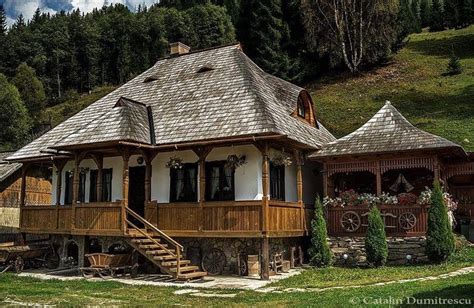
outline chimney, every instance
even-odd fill
[[[177,56],[189,53],[190,49],[190,47],[180,42],[173,42],[175,43],[170,43],[170,55],[173,56]]]

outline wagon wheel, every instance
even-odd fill
[[[109,269],[103,269],[98,271],[99,276],[103,279],[110,279],[112,276],[112,271]]]
[[[201,264],[203,269],[211,275],[217,275],[222,273],[224,269],[224,267],[226,263],[226,259],[225,255],[222,250],[215,248],[214,248],[205,254],[205,255],[202,260]]]
[[[353,211],[349,211],[345,213],[341,217],[340,221],[342,228],[347,232],[354,232],[358,230],[360,228],[361,222],[360,216],[355,212]]]
[[[89,278],[93,278],[94,276],[95,275],[93,270],[89,269],[82,269],[81,268],[82,276],[87,279]]]
[[[44,256],[44,266],[49,269],[55,269],[59,266],[60,260],[59,255],[54,252],[54,250],[52,250],[47,252],[46,252]]]
[[[239,266],[239,272],[240,276],[243,276],[247,275],[248,271],[248,266],[246,260],[241,260]]]
[[[23,271],[25,263],[23,258],[21,256],[17,256],[14,262],[15,273],[19,274]]]
[[[404,212],[406,213],[402,213],[399,217],[399,224],[403,230],[410,230],[414,228],[416,224],[417,220],[416,216],[413,213],[409,212]]]

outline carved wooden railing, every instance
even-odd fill
[[[305,219],[305,212],[301,208],[298,202],[284,202],[280,201],[270,200],[269,203],[269,231],[280,232],[300,232],[305,229],[304,223]]]
[[[410,206],[382,205],[379,208],[385,223],[385,229],[388,236],[415,236],[424,235],[427,229],[428,207],[417,205]],[[343,208],[338,207],[327,209],[327,226],[329,235],[338,236],[365,236],[367,228],[369,208],[365,206],[351,206]]]

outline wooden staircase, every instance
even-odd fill
[[[160,268],[164,272],[179,280],[191,280],[202,279],[208,272],[200,271],[198,266],[192,265],[190,260],[186,260],[182,258],[183,247],[171,238],[142,217],[128,208],[126,208],[127,240],[130,245],[154,264]],[[128,218],[133,217],[135,221],[143,225],[145,228],[140,228]]]

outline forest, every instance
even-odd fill
[[[53,106],[104,85],[121,85],[151,66],[158,60],[168,54],[170,42],[181,41],[195,50],[236,42],[240,42],[245,53],[267,72],[300,85],[333,72],[346,70],[354,74],[384,64],[406,44],[408,35],[422,30],[435,31],[464,28],[474,23],[474,0],[342,0],[329,1],[319,0],[269,0],[265,1],[247,0],[161,0],[159,4],[148,7],[139,6],[133,13],[125,6],[117,4],[96,9],[87,15],[77,10],[50,15],[38,9],[31,20],[25,20],[21,14],[11,28],[7,27],[5,12],[0,5],[0,150],[9,150],[21,146],[50,127],[42,113],[47,106]]]

